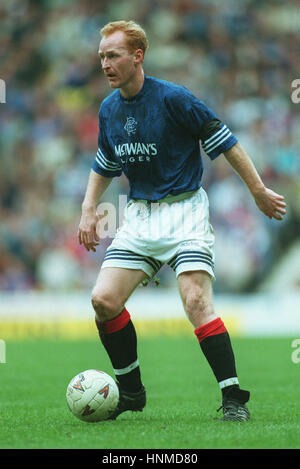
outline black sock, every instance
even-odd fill
[[[206,358],[211,368],[220,387],[223,397],[232,393],[236,394],[236,391],[239,387],[235,363],[235,359],[229,335],[223,322],[220,318],[218,318],[196,329],[195,332],[201,347],[202,351]]]
[[[96,322],[99,332],[100,339],[111,361],[117,380],[122,390],[130,392],[136,392],[140,390],[142,386],[139,364],[137,354],[137,338],[134,326],[126,309],[124,309],[120,315],[112,320],[102,323]]]
[[[227,394],[234,388],[239,388],[234,356],[229,335],[227,332],[216,335],[209,336],[202,340],[200,344],[202,350],[220,386],[223,396]]]

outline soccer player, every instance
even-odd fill
[[[128,177],[130,188],[129,201],[125,210],[124,221],[107,251],[92,293],[92,302],[100,338],[110,358],[120,392],[118,407],[112,418],[127,410],[141,411],[146,403],[146,393],[142,382],[137,352],[137,336],[130,315],[125,306],[127,300],[138,285],[152,278],[166,262],[174,269],[185,312],[193,327],[201,348],[218,382],[222,397],[223,420],[242,421],[251,418],[247,406],[250,392],[240,388],[230,337],[222,320],[214,310],[212,285],[214,278],[214,236],[210,222],[207,196],[200,183],[203,170],[199,140],[211,161],[222,154],[245,183],[259,209],[268,217],[281,220],[286,211],[284,197],[265,187],[250,158],[227,126],[202,102],[182,86],[145,75],[143,69],[143,62],[148,43],[144,30],[132,21],[110,22],[102,28],[99,54],[103,71],[113,92],[101,103],[99,114],[98,150],[90,174],[85,196],[82,205],[82,214],[78,230],[78,240],[86,249],[95,251],[100,240],[96,228],[99,220],[96,211],[99,200],[113,179],[123,173]],[[184,221],[184,213],[190,216]]]

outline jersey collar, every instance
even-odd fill
[[[147,88],[147,84],[146,83],[148,79],[148,78],[145,74],[143,86],[140,91],[135,95],[129,98],[124,98],[121,94],[119,89],[119,96],[120,100],[126,104],[133,104],[137,102],[143,97],[145,93]]]

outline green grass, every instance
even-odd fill
[[[300,375],[300,364],[294,364],[291,359],[291,338],[277,339],[232,339],[241,386],[252,391],[249,406],[252,418],[249,422],[238,423],[215,420],[221,416],[215,412],[220,405],[220,391],[195,339],[191,338],[163,338],[139,339],[139,355],[143,381],[147,389],[148,403],[143,413],[123,413],[117,420],[98,423],[84,423],[74,417],[66,407],[65,394],[67,384],[76,373],[91,368],[97,368],[113,374],[108,358],[97,340],[80,342],[60,341],[8,342],[6,348],[6,364],[0,364],[0,420],[1,424],[0,448],[28,448],[44,449],[48,448],[146,449],[225,449],[229,448],[240,449],[285,449],[300,448],[299,405]]]

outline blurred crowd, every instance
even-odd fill
[[[98,54],[99,29],[110,20],[133,19],[145,28],[151,45],[145,59],[145,73],[184,85],[208,105],[231,129],[251,156],[266,185],[287,198],[288,212],[283,222],[271,221],[259,212],[246,188],[222,156],[212,162],[204,155],[205,172],[203,185],[209,196],[211,220],[216,236],[216,291],[244,291],[254,289],[259,281],[281,257],[296,235],[293,231],[299,220],[300,126],[300,106],[291,101],[291,84],[299,71],[299,1],[236,0],[38,0],[7,0],[0,3],[0,78],[6,82],[6,103],[0,104],[0,290],[9,291],[36,289],[57,291],[92,288],[110,238],[104,239],[95,253],[85,251],[77,242],[76,234],[88,176],[97,149],[98,115],[100,103],[111,91],[102,75]],[[118,205],[119,195],[128,193],[127,180],[123,176],[114,179],[103,199]],[[169,287],[175,283],[174,272],[165,266],[161,272],[161,283]]]

